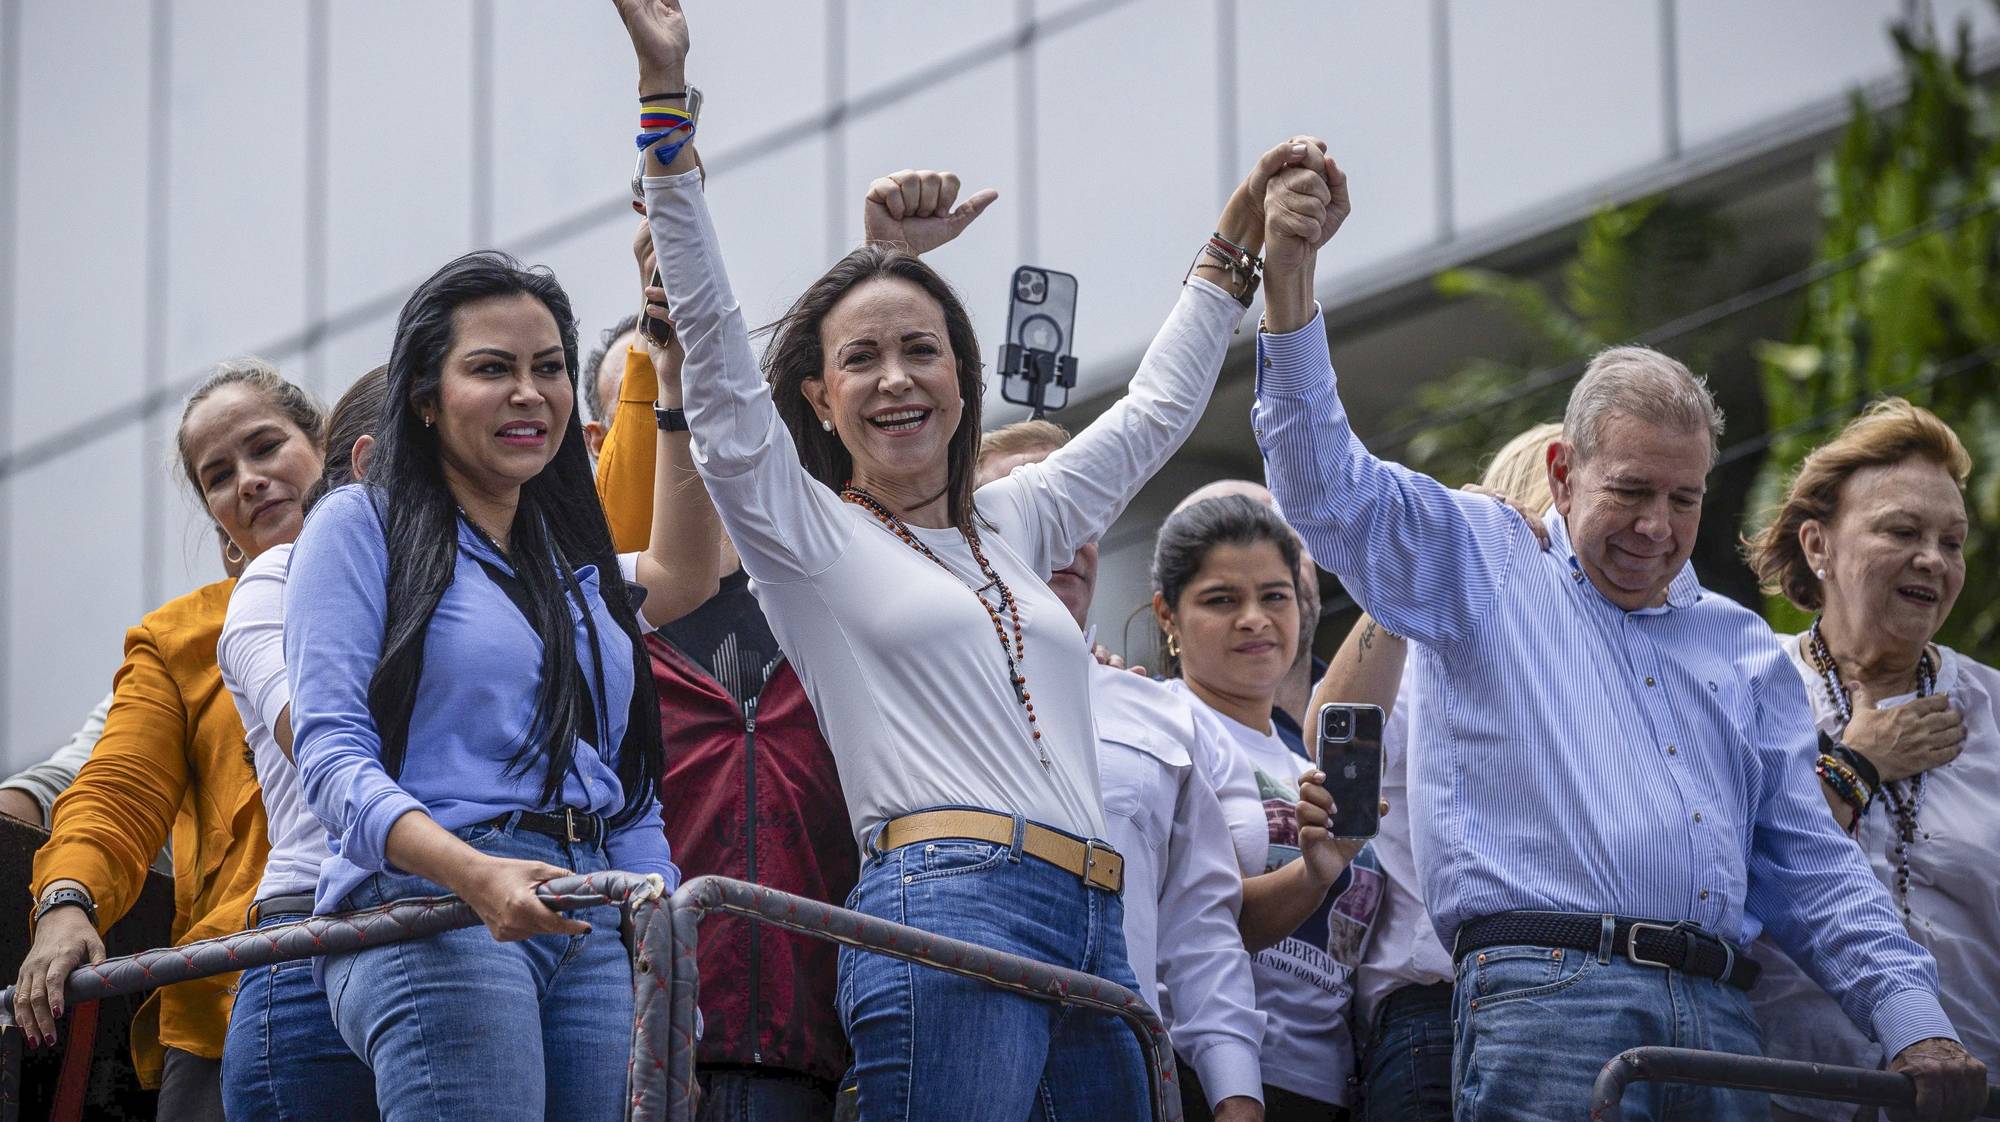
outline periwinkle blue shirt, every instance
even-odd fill
[[[364,487],[352,484],[329,493],[316,505],[295,547],[285,594],[285,655],[291,687],[295,755],[306,800],[328,829],[332,858],[322,866],[315,910],[340,911],[343,899],[371,873],[388,867],[385,849],[390,828],[405,812],[423,810],[448,830],[468,826],[517,810],[552,810],[540,798],[544,772],[509,770],[533,720],[543,640],[480,564],[481,558],[511,572],[506,561],[460,519],[456,574],[430,621],[403,768],[393,779],[381,763],[381,739],[368,706],[368,688],[383,649],[388,563],[384,523]],[[616,768],[616,748],[624,736],[634,682],[632,647],[600,598],[594,566],[575,572],[595,619],[602,655],[604,696],[595,700],[610,729],[604,752],[579,739],[557,803],[611,817],[626,803]],[[631,872],[662,874],[670,890],[678,883],[655,792],[648,792],[642,812],[607,837],[610,865]],[[595,689],[589,641],[581,614],[572,604],[573,636],[588,688]]]
[[[1254,424],[1272,492],[1311,552],[1386,629],[1415,640],[1427,706],[1412,739],[1409,793],[1413,848],[1426,904],[1445,946],[1470,919],[1520,909],[1616,914],[1699,924],[1744,946],[1766,929],[1893,1055],[1917,1039],[1954,1035],[1938,1001],[1935,963],[1907,934],[1858,848],[1836,827],[1815,779],[1816,730],[1799,677],[1759,616],[1701,587],[1690,565],[1674,577],[1663,605],[1627,613],[1603,597],[1582,571],[1559,513],[1546,516],[1552,544],[1546,552],[1512,509],[1372,456],[1353,434],[1336,392],[1324,325],[1318,315],[1295,333],[1259,336]]]

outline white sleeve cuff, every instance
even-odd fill
[[[1188,1057],[1189,1066],[1194,1069],[1211,1110],[1225,1098],[1240,1096],[1252,1098],[1261,1104],[1264,1098],[1259,1053],[1257,1049],[1238,1039],[1216,1040]]]

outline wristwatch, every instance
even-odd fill
[[[678,407],[663,407],[656,401],[654,407],[657,427],[664,432],[691,431],[684,410]]]
[[[98,926],[98,917],[94,902],[88,893],[79,889],[64,887],[45,894],[37,905],[32,915],[32,923],[38,924],[48,912],[64,906],[75,906],[83,909],[93,928]]]

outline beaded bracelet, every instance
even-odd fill
[[[1840,800],[1850,806],[1856,816],[1849,828],[1851,833],[1857,827],[1874,795],[1847,766],[1832,756],[1822,754],[1815,763],[1815,772]]]

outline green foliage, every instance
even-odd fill
[[[1409,442],[1405,458],[1411,465],[1445,480],[1468,481],[1477,478],[1483,461],[1506,440],[1531,425],[1560,418],[1570,387],[1569,378],[1519,396],[1511,395],[1530,374],[1584,360],[1597,351],[1629,340],[1703,301],[1733,291],[1725,277],[1736,270],[1729,256],[1738,238],[1710,207],[1675,203],[1657,197],[1598,211],[1584,224],[1574,256],[1562,268],[1553,293],[1534,280],[1480,268],[1456,268],[1438,275],[1435,288],[1446,297],[1471,299],[1501,312],[1521,337],[1507,358],[1474,358],[1449,377],[1419,388],[1405,420],[1427,419],[1477,401],[1495,404],[1455,423],[1426,428]]]
[[[1976,462],[1968,497],[1974,529],[1966,547],[1971,579],[1939,639],[1988,664],[2000,661],[2000,599],[1990,595],[1991,576],[2000,570],[2000,369],[1993,360],[2000,352],[2000,97],[1974,80],[1969,29],[1961,24],[1956,43],[1946,50],[1926,29],[1900,27],[1891,32],[1910,88],[1906,104],[1877,112],[1856,95],[1853,120],[1819,170],[1823,230],[1817,256],[1827,263],[1862,254],[1866,263],[1835,273],[1811,288],[1794,342],[1759,347],[1763,392],[1775,441],[1757,483],[1752,511],[1766,511],[1775,504],[1804,453],[1839,430],[1870,398],[1897,393],[1929,408],[1955,427]],[[1804,626],[1805,616],[1775,597],[1766,612],[1781,631]],[[1870,253],[1870,249],[1928,224],[1921,234]]]

